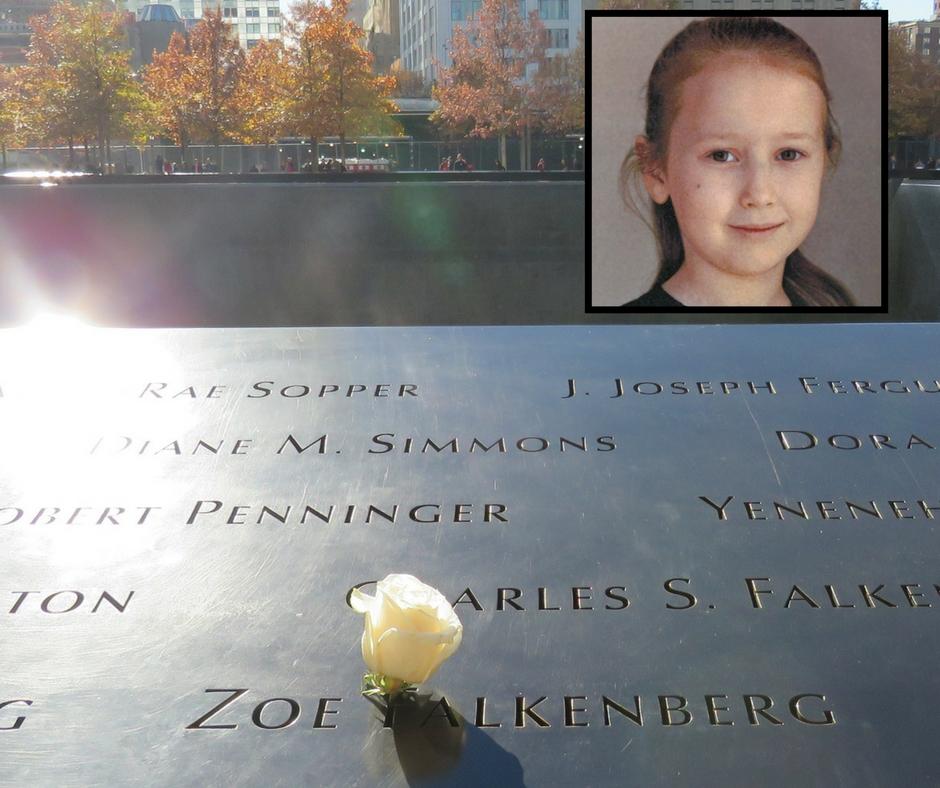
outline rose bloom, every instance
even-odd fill
[[[800,246],[815,224],[827,158],[824,139],[825,97],[815,81],[782,63],[780,67],[743,55],[723,55],[682,83],[678,111],[669,132],[666,161],[643,175],[650,195],[658,204],[672,199],[686,254],[676,282],[704,284],[708,280],[728,282],[727,277],[781,276],[786,257]]]
[[[372,672],[413,684],[421,683],[429,679],[443,662],[456,651],[462,641],[462,626],[451,605],[440,592],[408,574],[392,574],[377,583],[375,596],[369,596],[358,589],[353,590],[350,600],[353,609],[365,615],[362,642],[363,659]]]

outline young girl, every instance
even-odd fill
[[[640,180],[653,203],[653,224],[660,255],[660,268],[652,290],[624,306],[847,306],[854,302],[844,285],[806,259],[799,248],[815,224],[823,176],[835,166],[840,148],[838,130],[830,109],[830,96],[818,57],[804,40],[784,26],[766,17],[714,17],[690,23],[666,45],[654,65],[648,83],[645,134],[637,137],[620,170],[621,187],[628,206],[641,215],[637,193]]]

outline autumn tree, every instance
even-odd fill
[[[165,53],[155,53],[143,76],[147,94],[154,107],[159,127],[181,147],[181,157],[186,159],[186,148],[195,140],[205,140],[215,146],[217,159],[221,142],[236,138],[240,124],[238,91],[245,58],[231,26],[222,19],[221,10],[208,10],[186,38],[175,32]]]
[[[153,54],[152,61],[143,72],[143,83],[145,92],[150,101],[156,127],[181,148],[181,156],[185,160],[187,147],[191,144],[197,124],[198,111],[195,96],[196,84],[192,66],[192,59],[186,39],[179,32],[173,32],[166,51]]]
[[[248,52],[236,94],[237,113],[240,120],[239,137],[243,142],[269,144],[283,136],[288,125],[287,114],[291,97],[291,74],[287,50],[279,40],[261,40]]]
[[[538,113],[540,127],[547,132],[564,133],[583,129],[585,124],[584,33],[579,33],[577,47],[569,54],[546,57],[538,65],[538,69],[532,77],[531,94],[531,104]]]
[[[68,137],[70,145],[74,135],[96,138],[100,161],[111,164],[110,145],[113,134],[127,131],[128,119],[140,101],[140,90],[132,75],[122,16],[107,8],[101,0],[96,0],[80,6],[61,0],[44,16],[31,19],[33,31],[28,58],[31,72],[29,76],[34,118],[48,116],[50,120],[41,124],[48,135]]]
[[[194,91],[193,97],[196,104],[196,131],[216,147],[216,157],[221,143],[232,136],[239,125],[237,92],[245,57],[232,27],[223,20],[221,8],[205,11],[201,20],[190,32],[191,74]]]
[[[31,136],[39,141],[51,143],[66,142],[69,150],[69,168],[75,167],[74,145],[76,140],[87,138],[90,134],[86,108],[81,105],[77,86],[68,80],[61,79],[59,69],[68,58],[67,39],[59,33],[63,27],[77,27],[78,8],[69,4],[57,3],[46,15],[33,17],[30,21],[32,32],[30,46],[27,52],[27,67],[21,76],[29,99],[27,106],[27,123]]]
[[[2,171],[7,170],[7,149],[12,146],[21,145],[25,142],[26,123],[26,97],[24,89],[23,75],[26,69],[19,69],[12,67],[0,65],[0,157],[2,157]]]
[[[420,73],[403,68],[401,58],[395,60],[389,70],[389,74],[396,80],[391,94],[396,97],[425,98],[431,98],[431,86]]]
[[[940,66],[910,49],[903,32],[897,29],[889,31],[888,65],[889,117],[889,136],[894,137],[901,133],[923,136],[937,133],[940,128]]]
[[[525,20],[521,16],[514,0],[483,0],[479,14],[465,26],[454,28],[451,50],[452,66],[440,68],[439,80],[432,94],[441,104],[430,119],[453,130],[464,131],[471,136],[486,138],[495,136],[499,138],[500,160],[506,163],[506,138],[510,135],[523,134],[537,121],[543,90],[536,90],[529,78],[546,59],[546,30],[534,12]]]
[[[372,55],[362,47],[363,30],[346,18],[349,0],[334,0],[328,5],[318,0],[304,0],[292,8],[293,21],[288,26],[287,33],[292,42],[290,49],[291,65],[291,96],[287,112],[289,124],[297,135],[310,137],[315,151],[318,139],[332,134],[340,139],[342,156],[345,161],[345,141],[348,135],[396,133],[397,126],[390,115],[397,109],[389,97],[394,86],[394,78],[386,76],[377,76],[372,73]]]

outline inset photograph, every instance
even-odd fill
[[[586,311],[762,311],[766,310],[887,311],[887,266],[883,190],[886,174],[884,149],[886,11],[849,11],[830,15],[716,13],[711,15],[638,12],[587,12],[586,19],[590,160],[589,215],[591,229]]]

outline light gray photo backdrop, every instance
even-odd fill
[[[832,97],[832,110],[842,131],[843,149],[838,167],[824,182],[820,210],[815,228],[801,247],[809,258],[840,279],[850,290],[859,306],[881,305],[882,231],[882,120],[881,101],[882,67],[881,21],[880,17],[775,17],[806,40],[820,58]],[[619,168],[635,136],[643,131],[645,116],[645,85],[655,59],[668,40],[695,17],[673,15],[660,17],[591,17],[591,224],[592,306],[618,306],[644,293],[652,284],[659,263],[652,231],[623,204],[618,187]]]

